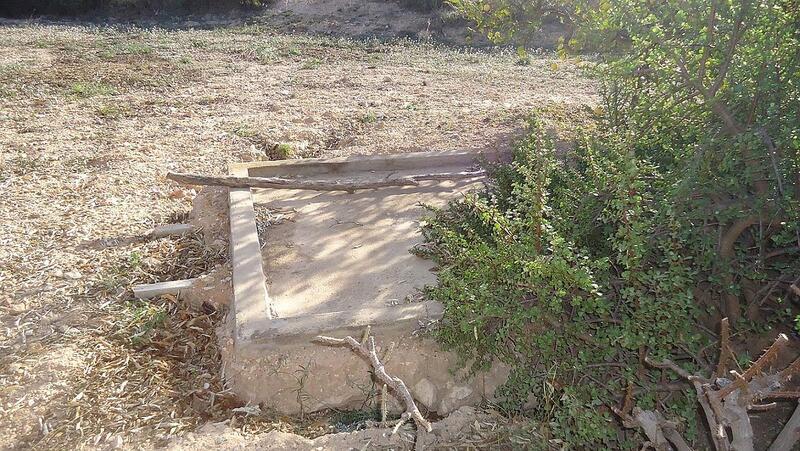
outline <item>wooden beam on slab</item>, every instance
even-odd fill
[[[399,186],[417,186],[421,181],[436,180],[454,180],[476,178],[486,176],[485,170],[460,172],[424,174],[379,180],[346,180],[326,181],[304,180],[273,177],[223,176],[216,177],[182,173],[167,173],[166,178],[185,185],[200,185],[223,186],[231,188],[261,188],[284,189],[297,189],[323,191],[343,191],[352,192],[357,190]]]

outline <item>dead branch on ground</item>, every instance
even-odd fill
[[[340,339],[324,336],[318,336],[312,341],[329,346],[347,346],[354,352],[369,361],[377,378],[388,387],[404,402],[406,409],[392,431],[394,435],[402,425],[412,418],[418,427],[428,432],[432,432],[432,425],[423,417],[406,385],[400,378],[391,376],[387,373],[377,354],[374,337],[369,334],[368,328],[361,343],[350,336]]]
[[[691,451],[692,449],[679,433],[677,429],[677,424],[666,420],[660,412],[656,411],[646,411],[637,407],[632,409],[632,415],[625,412],[625,407],[621,410],[612,408],[617,415],[621,418],[624,426],[630,428],[641,428],[649,440],[645,445],[660,451],[670,449],[671,444],[677,451]]]
[[[231,188],[255,188],[288,189],[326,191],[340,191],[353,192],[357,190],[399,186],[418,186],[420,182],[434,180],[454,180],[476,178],[486,176],[485,170],[448,173],[432,173],[370,181],[362,180],[343,180],[329,181],[293,179],[274,177],[207,176],[203,175],[171,172],[166,175],[167,179],[186,185],[219,186]]]
[[[728,342],[727,321],[723,321],[720,348],[720,357],[714,380],[691,374],[670,360],[656,362],[646,356],[645,362],[652,367],[667,369],[674,372],[693,385],[710,429],[716,451],[752,451],[754,436],[748,410],[767,410],[774,407],[776,403],[760,404],[763,399],[797,398],[800,393],[782,390],[788,380],[800,373],[800,357],[781,371],[765,373],[769,366],[774,363],[779,353],[788,344],[788,336],[781,334],[756,362],[742,374],[730,370],[731,379],[723,377],[732,354]],[[627,412],[614,408],[626,427],[641,427],[654,447],[664,450],[669,443],[679,450],[689,449],[671,422],[666,421],[658,412],[634,410],[632,416]],[[800,439],[800,406],[769,449],[791,449]]]

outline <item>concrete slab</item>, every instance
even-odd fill
[[[235,336],[239,347],[256,346],[266,338],[282,335],[278,324],[270,322],[276,318],[288,318],[334,312],[353,317],[344,323],[352,325],[360,323],[376,325],[384,321],[379,317],[357,314],[358,309],[400,306],[410,301],[420,288],[435,282],[431,262],[412,255],[409,250],[420,241],[419,220],[424,213],[422,203],[439,206],[466,191],[481,186],[481,180],[477,178],[453,181],[425,181],[418,186],[390,187],[358,191],[354,193],[272,189],[230,189],[231,247],[232,253],[235,324]],[[430,173],[459,172],[476,169],[481,160],[495,160],[497,155],[484,156],[468,152],[425,152],[410,154],[260,162],[231,165],[230,175],[293,178],[315,180],[377,180]],[[296,212],[291,221],[269,227],[264,242],[259,244],[255,221],[254,203],[278,210]],[[320,319],[319,330],[330,329],[323,316],[314,316]],[[386,314],[385,322],[393,322],[395,315]],[[416,320],[436,319],[427,315]],[[289,327],[284,334],[292,335],[293,329]]]
[[[233,282],[233,305],[228,328],[220,333],[233,339],[223,342],[223,360],[228,381],[235,392],[250,402],[263,402],[282,412],[289,413],[364,405],[364,387],[369,386],[369,370],[362,360],[346,350],[321,347],[310,342],[315,335],[356,336],[369,324],[378,340],[396,353],[386,365],[410,386],[415,395],[429,400],[428,407],[441,413],[491,397],[508,372],[503,368],[494,368],[490,374],[479,377],[462,374],[454,380],[452,371],[458,357],[439,349],[435,341],[415,333],[422,326],[443,316],[441,304],[422,300],[418,290],[436,281],[431,262],[410,254],[410,249],[422,239],[419,229],[424,203],[438,207],[467,191],[482,186],[481,178],[452,181],[425,181],[421,185],[360,190],[353,193],[274,189],[231,189],[229,202]],[[357,180],[374,181],[414,175],[475,170],[480,159],[496,160],[496,154],[485,157],[469,152],[428,152],[411,154],[248,163],[230,166],[230,175],[291,178],[311,180]],[[254,205],[290,215],[290,219],[264,228],[259,242]],[[431,387],[435,387],[436,395],[431,399]]]
[[[278,318],[404,304],[424,286],[437,282],[431,270],[434,263],[411,254],[410,249],[421,242],[420,219],[425,213],[424,204],[440,207],[460,193],[482,186],[479,179],[457,181],[423,182],[417,187],[395,187],[361,191],[351,194],[340,192],[321,193],[308,191],[280,190],[253,190],[254,203],[293,213],[291,220],[269,227],[262,245],[263,262],[274,313]],[[370,174],[377,178],[385,177],[386,173],[382,171]],[[457,172],[460,168],[440,168]],[[402,171],[403,176],[412,171]]]

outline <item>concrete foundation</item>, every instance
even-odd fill
[[[347,409],[363,407],[380,389],[372,384],[369,364],[345,348],[330,348],[310,342],[319,333],[335,337],[360,336],[365,326],[371,326],[388,372],[403,379],[419,403],[441,415],[490,397],[507,376],[507,371],[499,367],[473,378],[457,371],[456,357],[442,350],[421,329],[442,317],[442,305],[422,300],[418,290],[436,281],[431,262],[412,255],[408,250],[421,240],[418,223],[425,210],[419,203],[442,206],[449,200],[481,185],[479,178],[456,181],[432,181],[409,187],[390,187],[346,193],[297,190],[231,189],[230,194],[230,243],[232,256],[233,308],[223,335],[225,375],[232,389],[242,397],[286,413],[310,412],[326,408]],[[251,163],[231,166],[232,176],[273,176],[319,180],[380,180],[417,174],[467,171],[475,168],[479,155],[461,152],[413,154]],[[254,203],[291,215],[289,220],[268,227],[260,243],[256,230]]]

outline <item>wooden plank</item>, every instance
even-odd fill
[[[151,231],[149,235],[154,238],[158,238],[175,235],[182,235],[187,233],[191,233],[194,229],[194,226],[190,224],[168,224],[162,225],[156,227]]]
[[[292,179],[273,177],[225,176],[205,176],[196,174],[176,173],[168,173],[166,178],[185,185],[223,186],[231,188],[260,188],[283,189],[299,189],[321,191],[343,191],[352,192],[357,190],[372,189],[384,187],[407,186],[417,186],[421,181],[436,180],[457,180],[483,177],[486,173],[482,170],[461,172],[424,174],[379,180],[345,180],[327,181]]]
[[[189,289],[197,279],[185,279],[181,280],[171,281],[151,284],[146,284],[136,285],[132,287],[133,292],[135,297],[141,299],[147,299],[152,298],[166,294],[179,295],[182,290]]]

